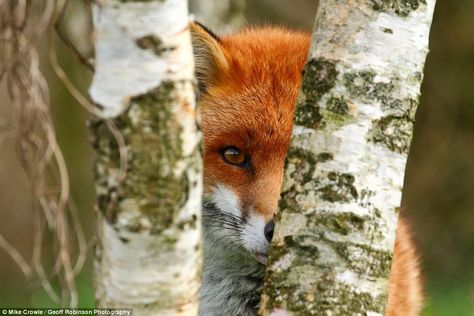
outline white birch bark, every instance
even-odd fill
[[[98,220],[98,242],[95,260],[95,283],[97,306],[102,307],[133,307],[135,315],[197,315],[201,264],[200,220],[202,175],[202,165],[198,149],[200,138],[196,124],[192,50],[188,25],[187,0],[128,1],[110,0],[94,5],[93,14],[95,31],[96,71],[90,91],[91,98],[101,108],[100,117],[91,123],[93,145],[96,151],[95,171],[99,213]],[[116,126],[125,144],[118,144],[111,130],[112,125]],[[126,177],[120,178],[126,167]]]
[[[428,48],[428,40],[435,0],[406,1],[360,0],[350,1],[320,0],[308,60],[303,72],[303,81],[295,115],[294,133],[288,156],[279,214],[268,265],[260,315],[383,315],[385,305],[406,161],[412,135],[415,114],[419,99],[424,64]]]

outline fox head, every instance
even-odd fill
[[[260,261],[264,263],[273,233],[273,218],[277,210],[283,175],[284,163],[292,132],[293,114],[301,80],[301,73],[310,43],[309,35],[276,28],[247,29],[235,34],[219,37],[200,24],[192,23],[191,28],[194,49],[195,65],[200,91],[201,126],[204,143],[204,202],[203,221],[205,233],[213,235],[213,239],[237,245],[244,249]]]

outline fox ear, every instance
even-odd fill
[[[201,24],[193,21],[190,25],[195,65],[195,71],[199,86],[200,91],[203,92],[210,86],[216,82],[218,74],[222,71],[227,68],[227,62],[221,42],[218,36]]]

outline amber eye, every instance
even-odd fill
[[[228,163],[232,165],[234,165],[242,167],[246,167],[248,159],[247,158],[245,154],[239,149],[233,146],[231,146],[223,149],[221,153],[223,160]]]

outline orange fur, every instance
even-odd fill
[[[412,238],[408,224],[402,214],[399,220],[397,235],[395,242],[394,253],[391,275],[389,282],[389,294],[386,312],[386,316],[415,316],[420,314],[423,304],[423,290],[417,253]]]
[[[310,34],[289,31],[281,28],[269,28],[249,29],[217,39],[199,24],[193,24],[191,28],[193,33],[193,44],[202,45],[196,60],[199,79],[205,81],[205,88],[202,92],[201,99],[202,128],[205,152],[204,159],[204,169],[205,193],[218,183],[225,183],[239,196],[242,201],[268,220],[277,212],[277,204],[280,192],[283,174],[284,162],[292,132],[293,113],[301,81],[301,71],[304,65],[310,43]],[[391,316],[397,315],[406,316],[418,315],[421,309],[422,289],[416,252],[411,239],[406,221],[401,217],[399,224],[389,288],[389,297],[386,315]],[[249,171],[226,164],[221,158],[219,152],[223,148],[230,145],[237,146],[251,156],[253,168]],[[201,49],[207,46],[211,48]]]

